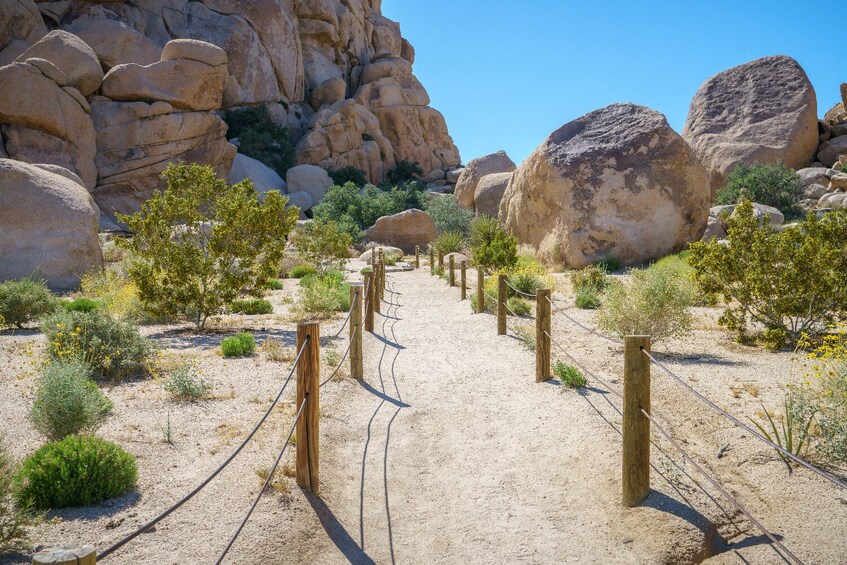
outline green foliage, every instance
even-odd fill
[[[282,280],[273,278],[267,281],[265,288],[269,290],[281,290],[284,288],[284,284]]]
[[[93,270],[83,276],[81,280],[81,290],[86,296],[91,297],[104,306],[107,311],[116,317],[127,322],[141,324],[157,321],[145,308],[140,298],[138,288],[119,267],[99,270]]]
[[[600,294],[595,290],[589,289],[585,289],[577,292],[575,299],[575,304],[577,308],[584,309],[596,309],[600,307],[601,303]]]
[[[745,200],[736,209],[735,217],[729,219],[728,246],[712,241],[691,244],[689,261],[695,272],[695,281],[706,296],[721,296],[728,305],[718,322],[738,334],[739,339],[746,339],[752,323],[764,328],[763,340],[769,347],[780,348],[787,342],[794,343],[802,334],[817,335],[834,322],[843,318],[847,309],[847,287],[844,283],[844,274],[847,270],[847,210],[832,212],[819,219],[813,214],[793,228],[777,232],[755,220],[751,203]]]
[[[597,262],[596,265],[597,267],[607,273],[612,273],[616,272],[621,269],[621,265],[620,261],[613,257],[609,256]]]
[[[329,171],[329,175],[335,185],[342,186],[349,182],[361,187],[364,187],[368,182],[364,171],[354,166],[348,166],[334,171]]]
[[[573,288],[577,295],[582,294],[591,294],[598,295],[604,291],[609,285],[610,281],[604,269],[598,266],[590,266],[575,272],[571,276],[571,280]]]
[[[542,277],[535,273],[522,270],[508,276],[508,281],[510,285],[524,295],[534,296],[539,289],[543,289],[547,286]],[[509,288],[510,293],[516,292],[511,288]]]
[[[228,139],[239,138],[239,152],[262,162],[273,169],[284,178],[287,170],[295,165],[295,145],[290,132],[287,128],[274,124],[265,106],[254,106],[241,109],[227,111],[222,115],[229,128],[227,134]]]
[[[73,506],[88,506],[123,494],[134,488],[137,478],[137,465],[134,457],[115,444],[93,436],[81,436],[71,435],[60,441],[45,445],[25,460],[15,480],[15,496],[20,505],[30,504],[37,509],[56,509]]]
[[[793,455],[800,456],[804,449],[808,447],[809,432],[814,420],[814,413],[808,414],[803,414],[794,409],[793,395],[789,393],[785,396],[784,409],[784,415],[778,427],[773,415],[762,405],[762,410],[769,425],[769,430],[758,422],[751,419],[752,422],[767,439],[781,447]],[[777,451],[778,455],[788,464],[790,460],[782,451]]]
[[[772,164],[756,164],[748,165],[741,163],[728,175],[726,185],[717,192],[716,202],[721,205],[736,204],[745,199],[754,202],[774,207],[781,211],[787,218],[792,219],[801,217],[803,212],[799,205],[799,201],[803,198],[803,187],[802,180],[793,169],[786,167],[780,163]]]
[[[470,227],[470,245],[475,263],[483,268],[496,269],[507,269],[515,265],[518,259],[517,252],[517,239],[503,228],[497,219],[484,216],[479,216],[472,221]]]
[[[517,297],[513,296],[507,299],[507,304],[508,308],[517,316],[525,316],[529,315],[532,310],[531,304],[527,301]]]
[[[349,234],[354,244],[361,243],[364,229],[373,225],[380,217],[395,214],[412,208],[423,209],[424,202],[421,183],[411,182],[384,189],[369,185],[362,189],[350,182],[341,186],[337,185],[330,187],[321,203],[312,209],[314,219],[326,222],[331,221],[337,222],[339,231]]]
[[[126,322],[118,320],[106,311],[96,310],[89,312],[71,312],[61,309],[41,320],[41,328],[46,337],[48,355],[52,360],[63,361],[77,361],[87,366],[89,375],[96,378],[105,378],[113,381],[143,374],[147,368],[147,361],[153,350],[149,341],[140,335],[136,327]]]
[[[112,403],[88,376],[88,367],[78,361],[54,361],[44,367],[29,416],[36,429],[51,441],[59,440],[70,435],[95,432],[104,422],[113,407]]]
[[[128,225],[135,237],[119,242],[134,253],[136,259],[129,268],[129,274],[138,287],[142,301],[153,313],[167,317],[181,316],[192,320],[201,329],[209,316],[219,313],[242,293],[260,297],[268,279],[275,276],[283,256],[287,236],[296,223],[297,211],[285,208],[287,200],[275,191],[268,192],[261,203],[250,181],[246,180],[230,186],[218,177],[210,166],[170,164],[164,173],[168,188],[144,204],[141,211],[130,216],[119,214],[119,219]]]
[[[273,313],[273,307],[271,303],[264,299],[251,299],[247,300],[237,300],[232,303],[229,310],[234,313],[238,313],[246,315],[261,315]]]
[[[56,299],[50,292],[44,280],[37,279],[34,275],[27,278],[0,283],[0,319],[5,324],[22,328],[24,324],[34,321],[53,310],[56,306]]]
[[[628,335],[651,335],[655,342],[670,337],[683,335],[690,331],[693,318],[691,311],[692,296],[691,287],[674,269],[658,265],[654,265],[646,269],[632,271],[631,280],[628,284],[615,282],[608,287],[598,313],[597,322],[601,329],[622,337]]]
[[[563,385],[573,388],[581,388],[586,386],[587,382],[586,378],[578,368],[566,364],[561,361],[556,361],[553,368],[553,372],[559,379]]]
[[[463,237],[467,237],[470,231],[470,225],[474,216],[473,210],[462,208],[453,194],[448,194],[432,199],[426,206],[426,211],[432,218],[436,227],[436,233],[440,235],[447,232],[460,233]]]
[[[308,264],[301,264],[293,267],[289,272],[289,277],[295,279],[301,279],[309,275],[314,275],[318,273],[317,269],[314,265]]]
[[[683,251],[678,254],[666,256],[655,263],[656,264],[676,271],[682,280],[687,281],[690,285],[693,298],[693,306],[714,306],[716,303],[716,297],[704,294],[695,282],[695,271],[689,261],[690,251]]]
[[[349,234],[340,230],[338,225],[335,221],[317,220],[295,230],[293,241],[300,259],[307,264],[316,266],[318,274],[324,274],[330,269],[336,269],[342,266],[345,260],[349,257],[352,238]]]
[[[242,357],[251,356],[255,350],[256,345],[254,337],[249,333],[245,332],[241,332],[233,336],[228,337],[222,340],[221,345],[221,350],[224,357]]]
[[[26,528],[33,523],[34,519],[27,506],[17,507],[13,498],[13,483],[17,470],[17,466],[8,449],[4,437],[0,434],[0,556],[7,552],[24,550],[28,545],[28,541]]]
[[[452,232],[444,232],[436,238],[433,244],[436,253],[441,253],[446,255],[452,253],[460,253],[464,250],[465,244],[465,239],[460,233]]]
[[[388,173],[387,178],[389,183],[396,185],[397,184],[401,184],[416,180],[424,174],[423,171],[417,162],[414,163],[403,160],[396,161],[396,167]]]
[[[344,312],[350,310],[350,297],[349,284],[345,283],[343,273],[336,271],[330,271],[322,277],[312,275],[301,280],[302,289],[297,307],[303,312],[320,317],[328,317],[337,312]]]
[[[177,367],[169,376],[163,385],[164,389],[173,399],[183,401],[194,401],[206,398],[211,394],[214,388],[213,383],[202,378],[199,374],[195,367],[189,364],[184,364]]]
[[[62,305],[67,311],[90,312],[95,310],[101,307],[101,303],[92,299],[81,297],[67,302],[63,302]]]

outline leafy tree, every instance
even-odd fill
[[[273,169],[283,177],[289,168],[295,164],[295,145],[290,132],[287,128],[274,124],[265,106],[255,106],[234,110],[225,111],[223,118],[228,126],[227,139],[239,138],[239,152],[260,161]]]
[[[364,171],[354,166],[348,166],[328,173],[335,184],[341,186],[349,182],[361,187],[365,186],[368,182]]]
[[[426,205],[426,211],[432,218],[436,227],[436,232],[440,235],[447,232],[459,233],[464,236],[468,236],[471,221],[474,215],[472,210],[460,207],[454,195],[449,194],[442,196],[436,197]]]
[[[401,184],[413,181],[423,176],[424,172],[418,164],[417,162],[412,163],[404,160],[396,161],[396,167],[390,171],[387,176],[387,180],[393,185]]]
[[[198,328],[203,328],[208,317],[222,311],[243,292],[259,298],[269,279],[275,276],[284,253],[286,239],[296,222],[297,210],[284,208],[288,200],[272,190],[260,201],[251,181],[245,180],[231,186],[217,177],[212,167],[193,164],[171,164],[164,173],[168,189],[157,193],[133,216],[119,215],[120,220],[126,223],[135,236],[120,243],[137,257],[129,269],[129,274],[138,287],[142,301],[153,313],[164,316],[181,316],[192,320]]]
[[[294,243],[300,259],[304,262],[317,267],[319,275],[323,276],[330,269],[338,268],[345,259],[349,257],[349,250],[352,244],[352,236],[340,230],[336,222],[330,221],[317,220],[295,231],[294,238]]]
[[[722,296],[728,306],[718,322],[745,339],[751,323],[759,324],[765,331],[763,338],[768,347],[778,348],[789,342],[795,342],[804,334],[815,335],[825,330],[827,325],[844,318],[847,303],[847,209],[832,212],[819,219],[813,213],[795,227],[778,232],[755,218],[750,201],[742,200],[734,217],[728,218],[728,246],[714,241],[691,244],[689,261],[694,270],[694,279],[705,294]]]
[[[470,227],[470,244],[474,260],[477,265],[487,268],[497,268],[506,269],[513,266],[517,263],[517,239],[506,231],[496,218],[481,216],[472,221]]]
[[[803,196],[803,189],[802,180],[793,169],[786,167],[780,163],[772,164],[757,164],[747,165],[742,163],[738,165],[728,177],[726,185],[717,192],[716,203],[724,205],[738,203],[743,199],[777,208],[788,218],[797,218],[802,216],[802,210],[798,205]]]

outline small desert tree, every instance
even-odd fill
[[[300,259],[306,263],[313,265],[317,268],[320,275],[324,275],[329,269],[338,268],[349,255],[349,250],[352,244],[352,236],[340,230],[336,222],[316,220],[295,231],[293,240]]]
[[[203,328],[208,317],[221,311],[242,293],[259,297],[269,278],[276,276],[288,235],[296,222],[297,210],[284,208],[288,200],[275,191],[268,192],[261,202],[249,179],[230,186],[219,178],[211,167],[194,164],[171,164],[164,173],[168,187],[143,205],[141,211],[130,216],[118,215],[135,235],[120,244],[134,253],[135,259],[128,271],[138,288],[142,300],[152,313],[168,317],[184,317],[192,320],[198,328]]]

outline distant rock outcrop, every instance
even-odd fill
[[[466,208],[474,208],[474,202],[477,185],[484,176],[497,173],[508,173],[516,170],[516,165],[503,150],[471,160],[463,169],[456,183],[455,194],[459,205]]]
[[[580,268],[611,256],[624,264],[637,264],[681,250],[689,242],[699,240],[705,230],[709,212],[710,194],[706,172],[687,144],[668,124],[663,115],[648,108],[627,103],[612,105],[592,112],[565,125],[551,134],[515,172],[501,203],[500,216],[505,225],[521,242],[531,245],[543,259],[562,263],[574,268]]]
[[[404,253],[410,254],[414,253],[416,244],[422,248],[432,242],[436,236],[436,230],[434,222],[427,213],[416,209],[412,209],[393,215],[379,218],[374,226],[367,230],[365,237],[367,241],[389,245],[402,249]]]

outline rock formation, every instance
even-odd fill
[[[476,189],[480,179],[487,175],[497,173],[505,173],[514,171],[516,167],[514,163],[503,150],[471,160],[462,171],[456,183],[455,194],[459,205],[468,208],[474,208],[474,201]]]
[[[424,248],[436,238],[436,230],[434,222],[428,214],[420,210],[412,209],[393,215],[379,218],[374,226],[367,230],[365,237],[367,241],[384,244],[400,248],[407,254],[414,253],[416,244]]]
[[[706,227],[709,212],[710,194],[706,172],[684,140],[670,128],[664,116],[647,108],[626,103],[612,105],[592,112],[565,125],[551,134],[515,172],[501,203],[500,216],[505,225],[521,242],[531,245],[543,259],[580,268],[611,256],[624,264],[637,264],[681,250],[686,243],[700,239]]]
[[[512,171],[503,173],[494,173],[483,176],[479,181],[475,190],[474,197],[474,202],[475,210],[478,215],[484,215],[492,217],[497,217],[499,212],[500,202],[513,175]]]

